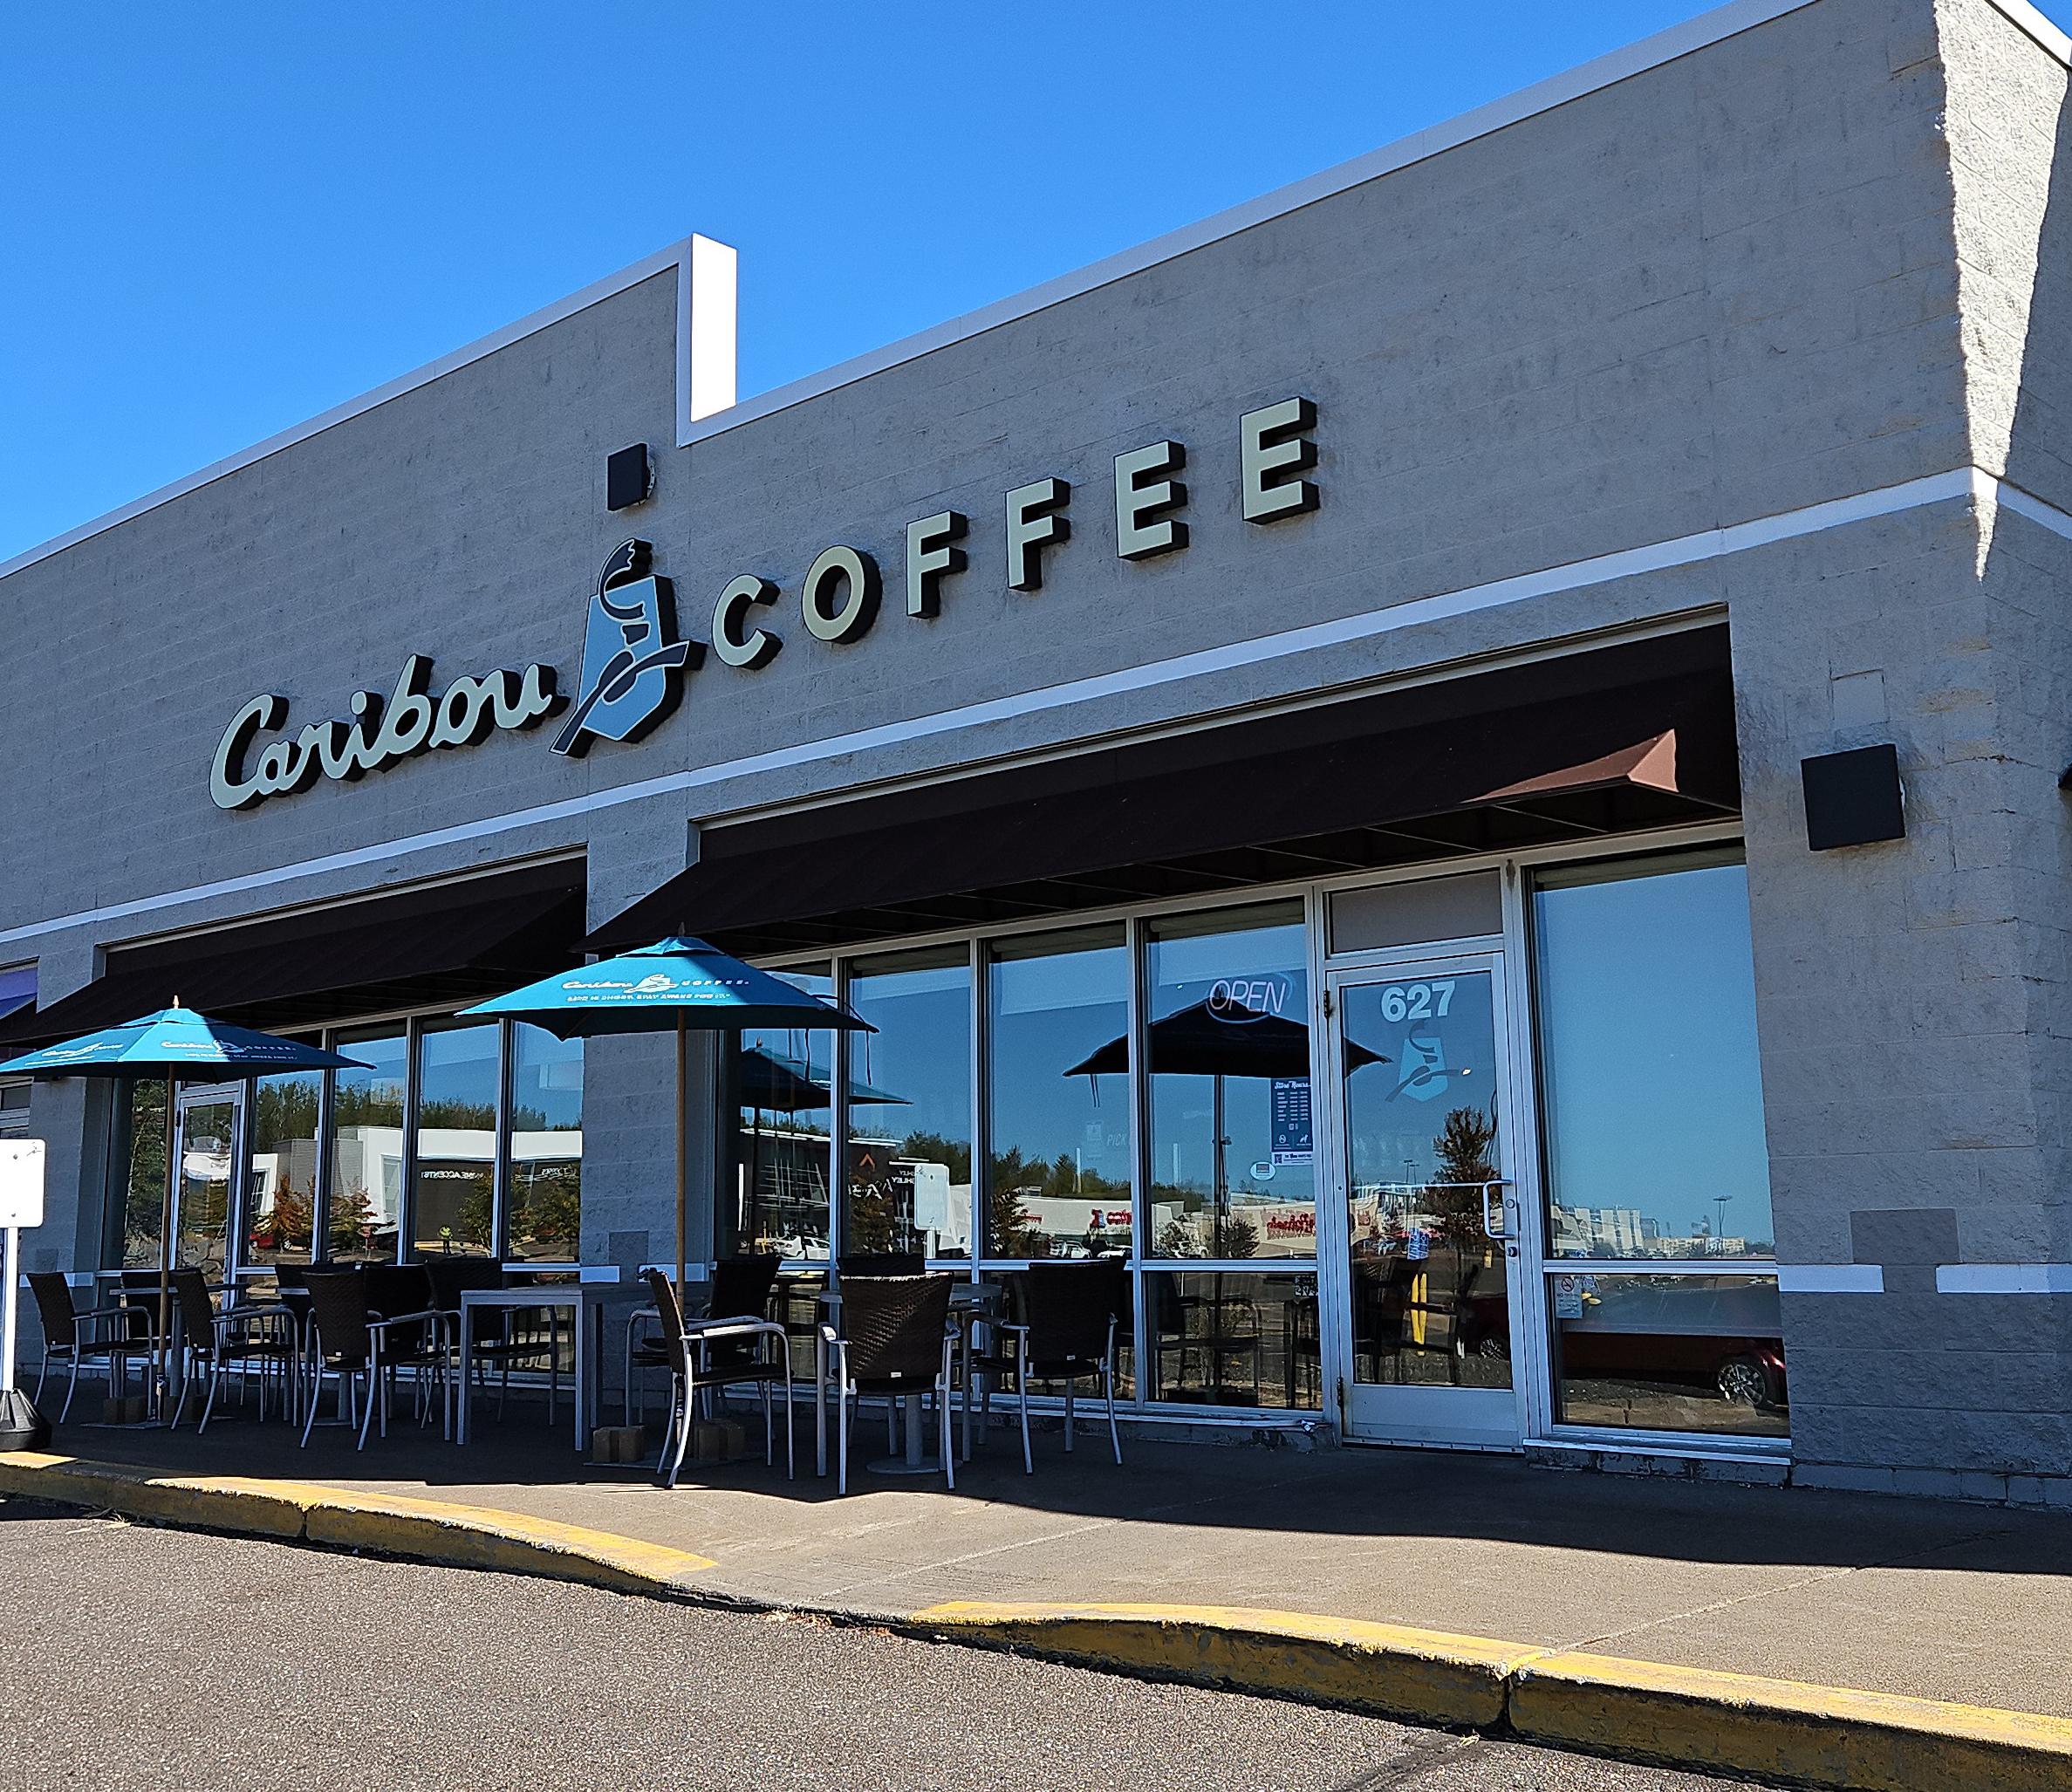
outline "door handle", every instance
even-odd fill
[[[1482,1222],[1486,1236],[1493,1241],[1502,1241],[1508,1237],[1508,1221],[1505,1211],[1506,1204],[1501,1195],[1497,1196],[1493,1212],[1492,1194],[1510,1186],[1508,1180],[1499,1179],[1484,1183],[1481,1187]]]

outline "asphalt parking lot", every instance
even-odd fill
[[[524,1578],[365,1559],[270,1543],[172,1532],[14,1501],[0,1503],[0,1561],[13,1606],[0,1631],[0,1787],[76,1785],[101,1792],[334,1788],[345,1792],[574,1786],[861,1792],[888,1789],[1143,1789],[1162,1792],[1414,1787],[1424,1792],[1699,1792],[1724,1782],[1426,1731],[1290,1703],[1143,1683],[995,1653],[910,1641],[865,1628],[681,1606]]]

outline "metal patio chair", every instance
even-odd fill
[[[504,1417],[513,1366],[544,1368],[548,1378],[548,1422],[551,1425],[559,1394],[559,1331],[550,1309],[545,1324],[538,1318],[538,1310],[498,1307],[474,1309],[469,1321],[475,1330],[469,1342],[469,1360],[479,1383],[485,1384],[492,1368],[499,1372],[497,1418]],[[492,1258],[440,1255],[429,1258],[421,1267],[431,1278],[434,1304],[448,1317],[455,1358],[455,1373],[462,1311],[461,1296],[465,1292],[503,1289],[510,1282],[503,1264]],[[485,1320],[492,1321],[495,1329],[484,1335]]]
[[[111,1398],[127,1385],[128,1362],[133,1356],[148,1360],[156,1350],[155,1329],[149,1314],[120,1303],[83,1310],[78,1307],[71,1285],[62,1271],[30,1272],[27,1278],[38,1306],[44,1337],[43,1358],[33,1399],[39,1400],[53,1361],[70,1369],[67,1393],[58,1418],[61,1424],[69,1412],[81,1367],[99,1362],[104,1369]]]
[[[769,1320],[770,1298],[783,1259],[774,1253],[742,1255],[715,1263],[708,1293],[694,1312],[685,1317],[701,1321],[740,1320],[759,1322]],[[637,1424],[645,1420],[645,1398],[635,1399],[640,1389],[637,1376],[641,1370],[673,1370],[673,1357],[664,1334],[660,1308],[653,1301],[629,1315],[626,1330],[624,1391],[627,1423]]]
[[[646,1272],[672,1375],[670,1410],[657,1470],[664,1486],[674,1488],[690,1440],[696,1397],[700,1392],[740,1385],[761,1386],[766,1434],[766,1465],[774,1466],[774,1388],[782,1384],[785,1399],[788,1477],[796,1474],[793,1398],[787,1335],[780,1323],[756,1317],[725,1317],[685,1322],[667,1274],[653,1268]]]
[[[456,1333],[438,1303],[436,1286],[425,1262],[401,1263],[369,1263],[366,1268],[366,1299],[371,1314],[396,1326],[382,1346],[384,1406],[389,1405],[399,1371],[410,1371],[420,1423],[429,1423],[431,1397],[435,1391],[441,1398],[448,1435],[452,1431],[449,1390]]]
[[[1074,1395],[1079,1381],[1097,1378],[1104,1398],[1114,1460],[1122,1464],[1115,1403],[1117,1340],[1119,1327],[1128,1322],[1128,1275],[1120,1260],[1102,1260],[1091,1262],[1032,1263],[1025,1273],[1021,1322],[996,1323],[996,1330],[1004,1336],[1004,1348],[971,1357],[967,1375],[1013,1376],[1018,1399],[1026,1474],[1033,1472],[1028,1405],[1031,1381],[1064,1384],[1064,1448],[1073,1449],[1075,1426]],[[982,1401],[984,1424],[990,1429],[992,1378],[988,1379]]]
[[[329,1373],[338,1378],[340,1419],[358,1426],[358,1447],[362,1449],[379,1409],[381,1435],[386,1435],[387,1402],[383,1397],[385,1378],[396,1365],[417,1368],[421,1381],[427,1373],[435,1373],[446,1401],[446,1435],[451,1436],[451,1402],[443,1316],[432,1310],[379,1315],[370,1308],[366,1265],[304,1273],[311,1305],[309,1363],[311,1373],[308,1406],[301,1442],[305,1447],[316,1419],[323,1377]]]
[[[267,1385],[278,1376],[283,1414],[288,1411],[295,1371],[296,1333],[288,1308],[278,1303],[240,1305],[218,1313],[200,1269],[188,1268],[172,1271],[172,1288],[176,1304],[174,1337],[181,1351],[181,1391],[170,1423],[176,1429],[196,1385],[206,1374],[207,1388],[197,1433],[206,1432],[225,1372],[243,1377],[255,1367],[259,1372],[259,1418],[264,1419]]]
[[[298,1420],[303,1417],[304,1378],[306,1372],[311,1322],[311,1301],[304,1278],[311,1266],[320,1270],[325,1266],[280,1263],[274,1266],[277,1302],[286,1311],[295,1348],[291,1377],[291,1419]]]
[[[820,1333],[827,1355],[827,1372],[838,1392],[838,1491],[845,1494],[852,1404],[868,1397],[894,1400],[933,1390],[937,1400],[941,1465],[950,1488],[954,1488],[954,1459],[951,1446],[950,1406],[959,1332],[949,1322],[949,1306],[954,1277],[947,1273],[882,1278],[844,1276],[841,1284],[840,1327],[824,1323]]]

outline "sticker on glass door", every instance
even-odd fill
[[[1502,1214],[1498,1064],[1491,975],[1479,970],[1427,978],[1347,985],[1341,990],[1343,1092],[1350,1230],[1354,1380],[1366,1385],[1502,1391],[1511,1388],[1510,1317]]]

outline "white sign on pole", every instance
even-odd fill
[[[44,1224],[45,1143],[39,1139],[0,1140],[0,1228],[35,1228]]]

